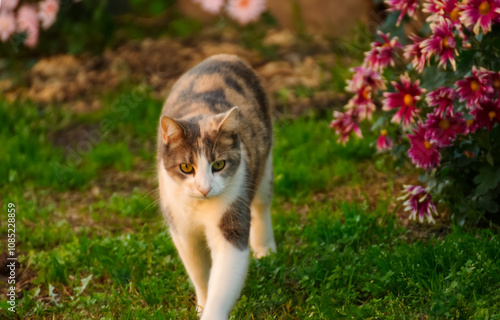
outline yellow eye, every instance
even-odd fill
[[[181,171],[187,174],[192,173],[194,170],[193,166],[190,164],[189,164],[184,163],[180,165],[180,167]]]
[[[212,171],[215,172],[219,171],[223,169],[225,165],[225,160],[220,160],[215,162],[214,162],[212,166]]]

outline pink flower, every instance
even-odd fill
[[[399,39],[396,37],[389,39],[390,34],[385,34],[378,30],[378,35],[383,38],[383,42],[377,41],[371,43],[371,50],[365,53],[365,58],[363,64],[364,67],[368,67],[377,70],[381,71],[389,65],[393,66],[395,65],[394,58],[394,53],[396,48],[402,48],[401,44],[397,40]]]
[[[376,146],[378,151],[382,151],[390,149],[392,146],[392,140],[388,137],[386,128],[385,130],[384,128],[382,131],[381,129],[381,134],[377,140],[377,142]]]
[[[440,165],[440,154],[435,143],[432,142],[425,138],[426,134],[426,128],[420,122],[415,129],[413,133],[408,135],[411,147],[408,151],[408,155],[412,161],[416,166],[427,170],[427,169],[435,167]]]
[[[358,91],[354,97],[350,99],[348,103],[345,107],[347,109],[351,109],[356,110],[359,118],[359,120],[368,119],[372,119],[372,113],[375,111],[376,107],[372,100],[372,87],[366,86]]]
[[[479,28],[481,28],[484,35],[491,30],[492,21],[498,20],[500,15],[500,2],[497,0],[469,0],[463,2],[461,6],[462,12],[460,17],[460,21],[467,27],[473,26],[473,30],[475,34],[479,34]]]
[[[429,56],[435,55],[439,56],[439,66],[444,66],[444,70],[448,60],[451,64],[454,70],[456,70],[456,64],[455,57],[458,53],[454,36],[452,24],[449,20],[443,18],[435,23],[431,24],[431,28],[433,33],[430,37],[422,42],[422,51]]]
[[[0,2],[0,10],[6,11],[7,12],[13,11],[17,6],[19,1],[17,0],[3,0],[1,1]]]
[[[442,15],[442,13],[444,5],[442,1],[440,0],[430,0],[425,2],[424,1],[422,12],[428,13],[432,16],[429,17],[431,17],[435,15]]]
[[[350,69],[355,73],[352,80],[346,80],[347,84],[346,91],[356,93],[367,86],[372,87],[373,91],[386,89],[385,81],[379,72],[369,68],[361,66]]]
[[[349,139],[351,132],[354,132],[357,136],[361,138],[362,134],[360,129],[358,125],[358,115],[356,111],[352,109],[348,110],[344,113],[335,110],[333,114],[335,119],[331,121],[330,128],[336,130],[336,134],[340,136],[337,142],[345,144]]]
[[[38,16],[41,22],[42,27],[43,29],[47,29],[54,24],[57,14],[59,10],[59,1],[57,0],[45,0],[41,2],[39,2],[39,11]]]
[[[495,124],[500,122],[500,100],[495,101],[490,99],[480,99],[477,107],[476,107],[470,112],[474,117],[474,123],[479,127],[483,127],[489,130],[491,130]]]
[[[13,13],[3,12],[5,11],[0,11],[0,40],[3,42],[7,41],[7,40],[10,36],[12,34],[16,31],[16,23],[15,18]]]
[[[227,11],[230,16],[241,24],[243,25],[253,21],[256,21],[259,17],[266,9],[266,0],[229,0]]]
[[[437,107],[434,113],[441,116],[444,114],[453,114],[453,102],[455,98],[455,91],[451,88],[445,87],[441,87],[429,93],[426,98],[427,103],[432,107]]]
[[[472,69],[472,76],[466,77],[462,80],[456,82],[457,89],[457,93],[460,99],[459,100],[460,102],[467,101],[466,104],[469,109],[475,106],[480,98],[484,95],[491,92],[492,88],[480,78],[480,74],[477,68],[474,66]]]
[[[201,4],[201,5],[204,10],[213,14],[219,13],[224,3],[224,0],[193,0],[196,2]]]
[[[424,9],[421,11],[432,14],[427,18],[427,21],[436,21],[441,19],[441,17],[448,19],[455,28],[461,29],[460,20],[460,15],[461,11],[458,0],[431,0],[424,3]]]
[[[36,11],[34,7],[30,5],[22,5],[18,10],[18,15],[17,19],[18,23],[18,32],[27,32],[27,37],[24,42],[25,45],[31,48],[35,47],[38,43],[39,29],[39,24],[37,15]]]
[[[410,17],[414,15],[415,11],[415,10],[418,6],[418,0],[385,0],[385,2],[389,7],[388,11],[392,12],[399,11],[400,11],[400,14],[398,18],[396,26],[399,26],[404,16],[408,14]]]
[[[477,72],[477,76],[479,80],[479,82],[487,89],[485,89],[487,93],[491,94],[491,97],[494,98],[496,94],[500,93],[500,72],[489,71],[489,70],[482,68],[480,68]]]
[[[411,63],[417,72],[422,73],[425,65],[428,60],[428,55],[422,51],[422,42],[424,39],[419,37],[415,35],[410,35],[409,37],[414,43],[404,46],[404,57],[409,60],[412,59]]]
[[[432,214],[437,215],[437,212],[435,206],[432,202],[432,197],[423,187],[419,186],[409,185],[404,185],[404,193],[402,197],[398,198],[398,200],[406,200],[404,203],[405,211],[411,211],[409,218],[414,220],[418,219],[421,223],[426,219],[431,223],[435,223]]]
[[[465,134],[472,133],[474,133],[477,129],[479,127],[476,121],[473,120],[475,119],[468,119],[470,120],[466,120],[466,130]]]
[[[394,93],[386,92],[384,94],[385,99],[383,101],[383,110],[387,111],[399,108],[399,109],[394,115],[391,121],[397,123],[403,121],[403,126],[408,127],[413,121],[414,116],[420,111],[416,107],[416,102],[420,100],[420,96],[423,91],[419,86],[420,82],[418,79],[416,82],[412,83],[408,73],[400,76],[401,83],[391,82],[398,92]]]
[[[449,146],[455,139],[457,134],[464,134],[467,128],[465,120],[462,113],[457,113],[454,115],[448,115],[440,116],[436,114],[429,114],[424,126],[426,131],[425,135],[425,139],[434,143],[436,143],[437,147],[442,147]]]

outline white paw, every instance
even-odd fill
[[[258,259],[269,255],[272,253],[276,253],[276,245],[274,242],[271,244],[263,247],[259,247],[253,248],[253,256]]]

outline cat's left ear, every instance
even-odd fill
[[[236,106],[231,109],[225,113],[220,116],[223,118],[219,125],[218,129],[219,131],[234,132],[236,133],[238,131],[239,121],[239,108]]]
[[[185,130],[177,121],[170,117],[166,116],[162,116],[160,120],[160,124],[162,131],[162,135],[164,143],[170,143],[177,140],[182,137],[185,132]]]

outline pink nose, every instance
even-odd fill
[[[198,189],[198,191],[206,197],[211,190],[213,188],[209,187],[203,188],[199,186],[197,189]]]

